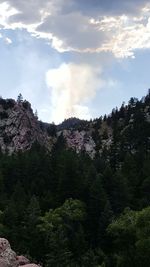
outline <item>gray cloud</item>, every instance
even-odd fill
[[[58,14],[65,15],[74,12],[79,12],[87,16],[97,16],[116,15],[120,15],[124,14],[126,15],[137,14],[144,5],[149,4],[149,0],[127,0],[123,1],[119,0],[43,0],[45,1],[39,0],[32,0],[28,1],[24,0],[7,0],[8,3],[19,11],[20,13],[13,15],[10,19],[11,22],[18,22],[18,21],[26,23],[32,23],[39,22],[41,19],[42,11],[50,13],[55,13],[56,10]],[[0,0],[0,4],[7,1]]]
[[[24,0],[9,0],[6,2],[0,0],[0,3],[5,4],[0,9],[0,13],[2,12],[6,14],[0,18],[0,23],[7,29],[25,28],[30,33],[38,38],[45,38],[58,52],[71,51],[85,53],[97,53],[110,52],[117,57],[122,57],[134,56],[134,49],[150,48],[150,25],[149,21],[150,13],[150,5],[143,9],[150,2],[146,0],[125,0],[127,1],[113,0],[110,1],[106,0],[97,1],[99,0],[32,0],[28,1]],[[13,9],[17,10],[16,13]],[[131,16],[132,13],[135,16]]]
[[[89,15],[113,15],[118,15],[127,14],[125,15],[133,14],[137,14],[141,7],[150,2],[147,0],[74,0],[74,8],[83,12],[84,14]]]
[[[6,2],[11,5],[10,6],[18,10],[18,13],[13,15],[9,17],[9,23],[19,22],[28,24],[37,23],[41,20],[41,16],[40,12],[43,8],[44,9],[48,8],[48,2],[50,1],[32,0],[28,1],[28,2],[25,0],[10,0]],[[6,1],[0,1],[2,3]]]
[[[100,46],[104,39],[108,39],[107,34],[103,31],[102,31],[98,33],[96,28],[89,24],[89,18],[80,14],[81,13],[71,13],[66,15],[60,15],[60,13],[57,17],[53,16],[49,16],[45,22],[36,29],[37,31],[42,32],[47,32],[47,34],[50,30],[53,34],[53,35],[58,37],[59,39],[63,41],[63,46],[66,47],[70,47],[75,49],[86,49],[87,47],[92,48],[97,48]]]

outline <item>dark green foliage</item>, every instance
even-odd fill
[[[8,145],[10,142],[11,144],[12,139],[13,138],[9,136],[5,133],[3,136],[4,143]]]
[[[84,234],[82,224],[86,217],[85,208],[84,204],[78,200],[69,199],[65,201],[65,203],[60,207],[54,210],[51,210],[45,214],[45,216],[41,218],[41,223],[39,226],[40,230],[44,233],[44,238],[46,241],[47,248],[49,252],[47,256],[47,266],[69,266],[69,263],[75,261],[77,262],[80,257],[85,249],[85,245]]]
[[[0,98],[0,105],[2,105],[3,109],[6,110],[10,108],[13,108],[15,104],[15,101],[12,99],[6,99]]]
[[[150,206],[140,211],[133,211],[127,208],[122,215],[116,220],[111,223],[108,228],[108,233],[113,236],[114,248],[114,255],[116,262],[116,266],[120,267],[133,266],[145,267],[149,266],[150,243]]]
[[[19,103],[23,102],[23,97],[21,93],[20,93],[17,98],[17,102]]]
[[[56,136],[56,125],[55,124],[51,124],[47,127],[46,131],[47,130],[48,135],[53,137]]]
[[[0,114],[0,119],[7,119],[8,117],[8,113],[5,111],[1,111]]]
[[[150,124],[148,114],[150,114],[150,93],[142,101],[132,98],[128,106],[122,105],[120,109],[114,109],[111,115],[91,121],[78,121],[71,127],[80,129],[92,126],[92,135],[97,146],[96,156],[93,161],[84,153],[78,154],[66,148],[66,141],[61,133],[58,139],[50,155],[36,143],[31,150],[11,156],[0,154],[0,235],[8,238],[14,249],[19,253],[27,255],[38,262],[42,262],[44,266],[67,267],[145,267],[149,266],[150,242],[150,138]],[[56,135],[56,126],[39,122],[41,129],[48,132],[51,137]],[[111,130],[113,135],[110,147],[104,146],[99,154],[103,141],[107,141],[110,136]],[[0,99],[0,104],[8,108],[14,102]],[[29,109],[28,103],[20,98],[18,103]],[[103,130],[100,135],[100,130],[104,122],[105,126]],[[10,142],[6,135],[5,142]]]
[[[28,101],[24,100],[22,103],[22,105],[24,108],[24,109],[28,110],[26,109],[31,109],[31,105]]]

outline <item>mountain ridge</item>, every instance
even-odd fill
[[[70,118],[58,125],[46,123],[38,120],[37,116],[33,112],[31,105],[28,101],[8,99],[0,99],[0,146],[2,152],[10,154],[31,149],[32,145],[37,142],[37,143],[46,148],[47,152],[51,152],[52,150],[59,141],[60,136],[63,136],[66,147],[74,150],[78,153],[85,152],[93,159],[97,155],[112,149],[119,150],[128,150],[132,153],[135,152],[138,140],[137,136],[140,131],[137,126],[137,119],[141,120],[143,124],[143,127],[147,129],[145,135],[145,145],[149,147],[149,143],[150,103],[150,91],[148,94],[140,100],[133,98],[130,99],[128,105],[123,105],[119,108],[113,109],[110,115],[88,121],[75,118]],[[132,145],[130,144],[132,140]]]

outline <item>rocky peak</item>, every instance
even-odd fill
[[[42,131],[39,125],[39,123],[36,116],[34,115],[33,111],[29,102],[20,100],[21,101],[16,101],[12,99],[7,99],[5,100],[1,98],[0,101],[0,145],[2,152],[6,152],[10,154],[20,151],[24,151],[28,149],[30,149],[33,144],[33,143],[37,142],[43,146],[47,147],[50,151],[51,147],[50,141],[46,132]]]

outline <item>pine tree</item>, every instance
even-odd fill
[[[20,103],[24,102],[23,101],[23,97],[21,93],[20,93],[17,98],[17,102]]]

